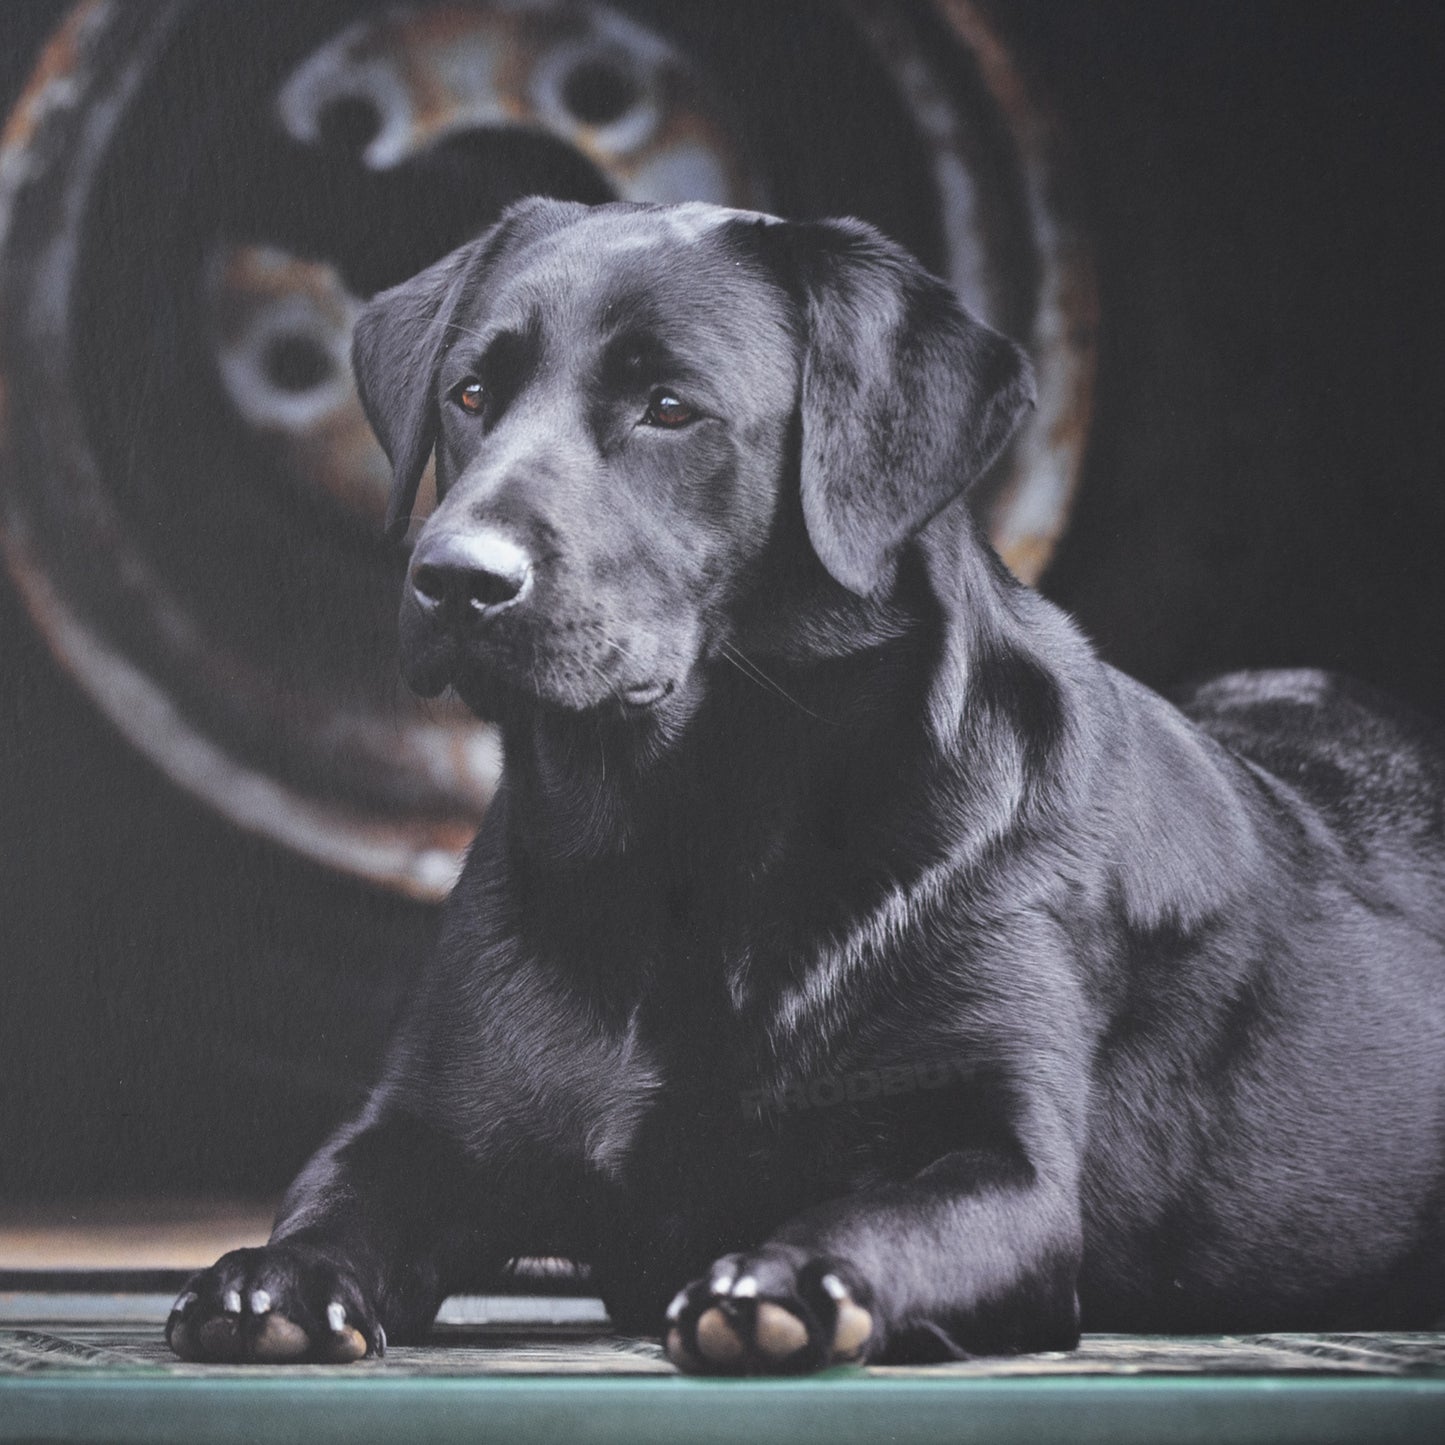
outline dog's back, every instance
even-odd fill
[[[1373,895],[1378,906],[1393,908],[1445,948],[1445,735],[1429,721],[1393,699],[1353,679],[1321,671],[1301,670],[1231,673],[1208,682],[1182,701],[1182,710],[1203,729],[1287,789],[1324,824],[1349,865],[1356,890]]]

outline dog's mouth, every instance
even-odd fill
[[[453,651],[436,653],[406,668],[406,680],[413,691],[424,697],[435,697],[450,687],[471,710],[484,717],[493,717],[501,705],[541,706],[546,709],[577,714],[594,713],[640,719],[663,705],[676,692],[673,679],[654,679],[620,684],[598,696],[575,695],[562,688],[537,688],[534,674],[514,675],[507,670],[469,666],[467,660]]]
[[[625,685],[617,695],[624,712],[646,712],[662,702],[672,694],[675,686],[671,680],[655,680]]]
[[[401,660],[403,676],[413,692],[431,698],[450,688],[477,715],[499,720],[499,709],[512,716],[517,710],[540,706],[548,711],[639,719],[664,705],[676,693],[678,679],[646,638],[611,642],[603,649],[555,645],[556,639],[543,629],[524,626],[464,629],[436,626],[433,620],[411,609],[402,614]]]

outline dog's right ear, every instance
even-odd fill
[[[447,326],[455,310],[469,262],[479,243],[473,242],[454,251],[418,275],[373,297],[358,319],[352,338],[352,365],[363,409],[393,468],[393,481],[384,532],[394,542],[405,533],[419,485],[435,442],[438,424],[435,390],[437,372],[446,347]]]
[[[455,333],[454,319],[465,296],[485,281],[503,255],[577,219],[587,207],[533,196],[510,207],[489,230],[410,279],[375,296],[358,317],[352,340],[352,366],[362,407],[394,470],[384,534],[395,542],[405,534],[420,482],[435,443],[439,424],[436,390],[438,370]]]

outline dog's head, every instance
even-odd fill
[[[756,613],[776,575],[778,533],[801,516],[798,567],[840,599],[885,594],[902,547],[990,465],[1033,395],[1030,368],[1017,348],[965,312],[942,282],[861,222],[792,223],[708,206],[595,208],[533,199],[512,208],[488,233],[370,303],[358,323],[353,357],[364,407],[396,470],[390,526],[404,530],[424,467],[435,452],[439,504],[415,542],[402,609],[403,662],[409,683],[426,695],[452,683],[478,711],[502,695],[577,711],[607,706],[633,716],[682,705],[747,608]]]

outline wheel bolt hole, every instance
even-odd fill
[[[639,102],[642,92],[637,80],[610,59],[589,59],[579,63],[568,74],[562,86],[562,100],[571,114],[582,123],[594,126],[606,125],[618,120]]]
[[[289,393],[301,393],[315,389],[332,378],[335,368],[331,356],[312,338],[303,334],[289,333],[276,336],[267,343],[262,359],[262,367],[267,381],[278,390]]]
[[[317,116],[317,127],[322,143],[328,147],[354,153],[362,151],[382,129],[383,117],[375,102],[363,96],[337,96],[326,102]]]

